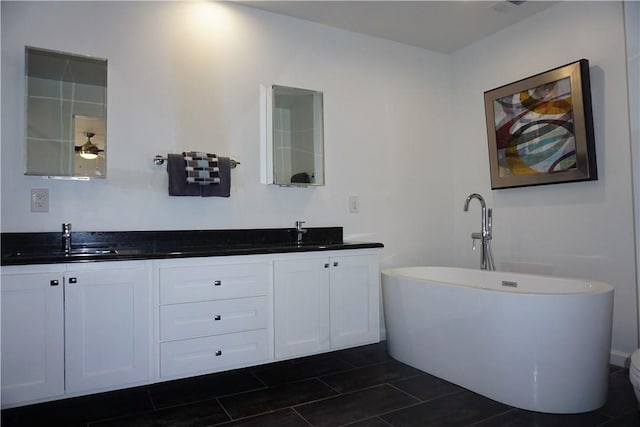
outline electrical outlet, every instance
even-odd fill
[[[31,212],[45,212],[45,213],[49,211],[49,189],[31,189]]]

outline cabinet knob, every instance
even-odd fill
[[[339,262],[335,261],[334,260],[333,265],[334,267],[338,267],[339,266]]]
[[[215,356],[220,356],[222,355],[222,351],[221,350],[217,350],[215,353]]]
[[[214,318],[214,320],[221,320],[221,315],[215,315]]]
[[[59,285],[59,281],[57,280],[51,280],[50,282],[50,286],[57,286]]]
[[[214,280],[214,286],[221,286],[221,282],[220,280],[216,280],[215,282]]]
[[[329,268],[329,263],[325,263],[324,266],[324,268]]]
[[[75,284],[77,283],[77,279],[76,277],[73,277],[69,278],[69,283],[71,284]]]

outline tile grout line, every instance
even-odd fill
[[[425,400],[413,395],[410,393],[396,386],[392,383],[384,383],[395,389],[417,400],[422,403],[430,402],[444,397],[450,396],[464,392],[467,389],[461,388],[459,389],[461,390],[455,390],[451,392],[436,396],[433,397],[429,399]],[[413,378],[415,377],[410,377]]]
[[[495,414],[481,420],[479,420],[472,422],[473,423],[467,425],[467,427],[473,427],[473,426],[501,416],[510,412],[514,412],[519,410],[519,408],[513,407],[508,407],[505,411]]]
[[[227,416],[229,419],[224,422],[236,421],[234,419],[228,411],[226,407],[220,402],[219,397],[218,397],[215,398],[216,402],[217,403]],[[218,424],[214,424],[214,425],[221,424],[223,423],[216,423]]]
[[[313,424],[302,415],[295,407],[291,406],[290,409],[295,413],[307,424],[312,427],[313,427]]]

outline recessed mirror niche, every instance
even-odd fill
[[[273,85],[266,94],[266,170],[266,183],[284,186],[324,186],[323,104],[323,95],[320,91]]]
[[[86,180],[96,178],[106,178],[107,60],[50,50],[31,47],[25,48],[26,81],[26,130],[25,137],[26,169],[25,174],[53,178]]]

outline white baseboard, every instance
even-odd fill
[[[610,355],[610,363],[617,366],[628,368],[629,366],[631,353],[623,352],[615,350],[611,350]]]

